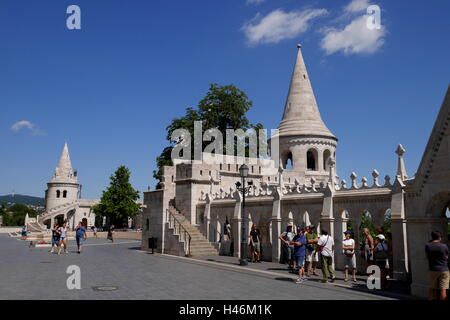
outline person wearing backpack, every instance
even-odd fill
[[[335,282],[335,273],[332,265],[333,263],[334,241],[332,237],[331,237],[326,230],[321,230],[321,236],[317,244],[318,246],[318,251],[320,254],[320,259],[322,267],[322,273],[323,277],[321,281],[322,283],[331,282]]]
[[[388,252],[388,246],[385,240],[385,239],[384,235],[380,234],[379,233],[376,237],[376,241],[375,242],[373,251],[376,264],[380,269],[381,273],[380,275],[381,277],[381,286],[382,288],[386,288],[387,280],[387,274]]]

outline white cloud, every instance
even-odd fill
[[[346,21],[351,20],[342,28],[327,28],[323,30],[324,36],[320,43],[321,47],[326,53],[328,55],[341,51],[348,55],[351,54],[372,54],[379,50],[385,42],[384,38],[387,32],[385,27],[381,25],[380,29],[369,29],[367,22],[370,16],[366,14],[355,16],[355,13],[363,11],[366,12],[367,7],[370,5],[367,0],[352,0],[344,9],[344,14],[340,17]]]
[[[253,19],[246,23],[242,28],[246,36],[249,45],[256,45],[260,43],[277,43],[286,39],[291,39],[306,31],[309,26],[309,22],[313,19],[327,14],[328,13],[326,9],[309,9],[302,11],[297,11],[285,12],[281,9],[276,9],[264,17],[258,14]]]
[[[11,126],[11,130],[15,133],[16,133],[23,129],[27,129],[31,131],[32,135],[44,135],[45,133],[46,132],[40,129],[33,123],[29,121],[25,120],[22,120],[15,123]]]
[[[369,4],[369,0],[352,0],[344,9],[345,12],[350,13],[354,13],[364,11],[366,11],[367,7],[371,4]]]
[[[249,5],[257,5],[261,3],[265,2],[265,0],[246,0],[246,4]]]

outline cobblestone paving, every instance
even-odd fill
[[[355,291],[349,288],[316,283],[296,285],[290,277],[279,273],[272,274],[234,267],[223,263],[206,262],[193,259],[171,257],[157,254],[153,255],[140,251],[140,242],[129,240],[120,240],[112,244],[103,239],[87,239],[84,251],[78,255],[73,240],[69,245],[69,254],[51,255],[48,248],[29,248],[28,243],[5,235],[0,235],[0,299],[248,299],[252,300],[283,299],[390,299],[382,296]],[[81,270],[81,290],[68,290],[66,284],[69,275],[66,271],[69,265],[78,265]],[[118,291],[97,291],[92,288],[96,286],[118,286]]]

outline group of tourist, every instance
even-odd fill
[[[63,222],[62,226],[59,226],[59,224],[56,220],[53,227],[51,230],[52,234],[51,238],[52,240],[50,253],[53,254],[56,247],[58,251],[58,255],[62,254],[61,253],[62,246],[64,246],[64,253],[68,254],[67,235],[69,230],[67,221]],[[80,221],[75,229],[75,237],[77,245],[77,253],[80,254],[82,250],[83,244],[87,237],[86,235],[87,225],[87,221]]]

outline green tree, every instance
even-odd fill
[[[135,190],[129,182],[131,174],[130,170],[124,166],[120,166],[110,178],[110,186],[104,191],[99,204],[93,207],[93,210],[96,216],[107,217],[107,225],[113,224],[118,227],[122,227],[129,217],[133,217],[139,214],[141,205],[136,202],[139,198],[139,191]]]
[[[36,217],[37,213],[34,209],[30,208],[23,204],[14,204],[8,208],[2,205],[3,217],[3,226],[20,226],[24,225],[25,217],[27,213],[31,217]]]
[[[256,130],[264,128],[261,124],[252,125],[245,115],[252,106],[252,102],[245,93],[233,85],[227,85],[221,86],[217,84],[211,84],[209,90],[206,95],[198,104],[197,108],[187,108],[184,116],[173,119],[171,123],[166,129],[167,133],[166,138],[169,141],[170,145],[164,148],[160,155],[156,158],[158,169],[153,172],[153,177],[159,181],[156,187],[157,189],[161,187],[161,183],[163,172],[163,167],[173,165],[171,157],[171,152],[174,144],[171,140],[172,133],[178,129],[187,129],[193,138],[194,132],[194,121],[202,121],[202,135],[207,129],[217,128],[222,134],[224,139],[223,144],[225,148],[225,134],[227,129],[239,129],[247,130],[251,128]],[[211,142],[204,142],[202,148]],[[249,150],[246,150],[247,155]],[[192,143],[192,149],[194,144]]]

